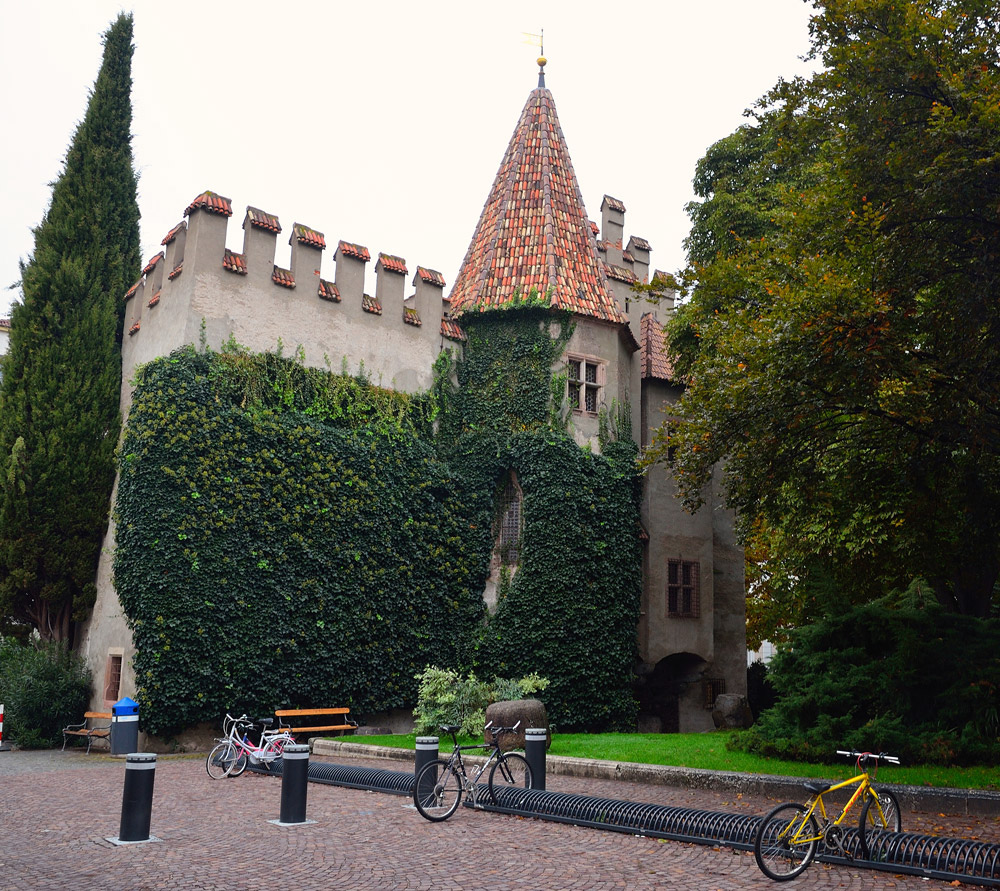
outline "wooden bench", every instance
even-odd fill
[[[112,715],[110,712],[99,712],[87,711],[84,715],[84,722],[69,725],[62,731],[64,736],[63,751],[71,737],[85,738],[87,742],[87,750],[88,754],[95,739],[106,740],[110,747],[110,731]]]
[[[357,723],[349,718],[349,708],[335,708],[303,709],[284,709],[276,710],[275,714],[282,728],[290,730],[294,735],[353,730],[357,728]],[[324,720],[330,723],[313,726],[296,726],[288,723],[288,718],[308,718],[314,721]]]

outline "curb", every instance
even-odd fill
[[[546,770],[554,775],[624,781],[652,785],[667,785],[685,788],[732,792],[778,799],[802,800],[803,795],[802,785],[811,779],[768,775],[747,774],[625,762],[614,762],[559,756],[546,756]],[[983,817],[1000,817],[1000,792],[890,784],[902,806],[911,810]],[[416,756],[412,750],[316,738],[312,743],[312,752],[317,755],[354,757],[412,763]]]

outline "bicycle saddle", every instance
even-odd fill
[[[460,725],[441,725],[440,730],[447,734],[457,733],[460,729]]]
[[[820,794],[825,792],[831,787],[831,783],[824,783],[811,781],[803,784],[804,788],[808,791],[815,794]]]

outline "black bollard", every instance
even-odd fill
[[[150,834],[151,808],[157,755],[150,753],[134,753],[126,755],[126,765],[119,835],[117,839],[121,842],[136,842],[149,840]]]
[[[422,768],[426,765],[434,761],[438,758],[439,750],[439,738],[434,736],[428,737],[417,737],[415,741],[415,752],[414,783]]]
[[[545,790],[546,753],[547,730],[543,728],[532,728],[525,731],[525,755],[532,772],[532,788]]]
[[[306,818],[306,810],[309,758],[309,746],[295,744],[285,746],[282,756],[282,776],[279,824],[295,824],[308,822]]]

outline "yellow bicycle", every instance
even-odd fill
[[[864,801],[858,828],[859,847],[862,858],[868,859],[870,855],[869,837],[876,831],[899,832],[901,828],[900,807],[896,795],[887,789],[872,786],[880,762],[899,764],[899,758],[882,753],[838,751],[836,754],[856,758],[857,776],[835,784],[811,781],[804,784],[805,789],[813,795],[806,804],[792,802],[779,805],[762,819],[756,835],[754,849],[756,861],[764,874],[776,881],[789,880],[801,874],[813,860],[820,842],[850,859],[854,857],[844,846],[843,825],[848,814],[859,801]],[[839,815],[832,819],[827,812],[824,796],[852,786],[857,787]],[[868,770],[869,764],[873,767],[870,775]]]

